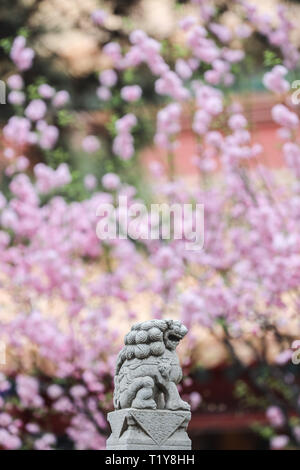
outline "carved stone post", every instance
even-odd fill
[[[178,321],[170,320],[153,320],[135,324],[125,338],[125,345],[118,355],[115,378],[114,402],[115,410],[107,415],[112,430],[112,434],[107,441],[107,449],[120,450],[189,450],[192,445],[186,431],[191,416],[189,404],[181,399],[176,386],[182,378],[182,372],[176,352],[177,345],[187,332],[187,328]]]

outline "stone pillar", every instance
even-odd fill
[[[187,411],[153,410],[144,410],[129,408],[115,411],[108,414],[108,420],[112,429],[112,433],[107,442],[107,450],[191,450],[191,441],[188,436],[186,430],[191,417],[191,413]]]
[[[107,442],[107,450],[191,450],[191,442],[186,431],[191,416],[189,404],[181,399],[176,386],[182,378],[182,372],[175,348],[187,333],[187,328],[178,321],[158,319],[136,324],[125,337],[125,345],[118,355],[115,376],[114,402],[115,410],[107,415],[112,432]]]

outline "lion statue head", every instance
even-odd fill
[[[171,320],[161,320],[156,319],[138,323],[133,325],[130,331],[124,338],[125,345],[119,354],[117,362],[116,373],[117,375],[124,361],[136,358],[139,359],[145,359],[152,355],[153,356],[162,356],[167,348],[172,351],[174,351],[181,340],[186,334],[188,330],[180,321]]]

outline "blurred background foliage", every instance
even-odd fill
[[[116,41],[126,50],[129,34],[133,29],[141,27],[152,36],[162,41],[163,56],[172,66],[179,57],[186,58],[186,50],[174,32],[178,19],[196,7],[185,0],[166,0],[163,4],[154,0],[102,0],[87,0],[83,3],[78,0],[14,0],[2,0],[0,7],[0,74],[3,80],[14,72],[8,56],[13,38],[23,34],[36,52],[33,68],[23,73],[29,99],[38,98],[37,87],[44,82],[58,89],[66,89],[71,97],[69,109],[60,110],[53,118],[53,123],[60,128],[59,144],[54,150],[31,149],[31,162],[43,161],[55,168],[62,162],[69,163],[73,178],[72,183],[66,187],[64,196],[69,200],[82,200],[88,195],[83,183],[83,175],[91,173],[100,181],[103,174],[116,171],[127,183],[135,185],[142,196],[146,196],[142,173],[138,156],[143,148],[150,144],[153,137],[157,107],[169,100],[154,93],[154,79],[146,67],[139,67],[138,72],[132,69],[118,73],[118,83],[108,101],[100,101],[96,94],[99,72],[110,66],[107,58],[102,52],[102,47],[109,42]],[[277,49],[270,49],[262,35],[256,33],[246,44],[246,59],[232,68],[236,78],[233,87],[224,89],[225,93],[249,93],[263,90],[262,77],[266,70],[280,61]],[[114,121],[129,111],[137,115],[138,123],[133,132],[136,154],[130,161],[122,161],[112,153],[112,140],[115,135]],[[132,106],[120,98],[120,88],[131,84],[139,84],[143,90],[143,97]],[[89,134],[97,135],[102,143],[100,150],[91,156],[82,151],[80,139]],[[94,9],[104,7],[109,13],[109,21],[101,28],[93,24],[89,15]],[[216,16],[221,21],[231,20],[233,1],[215,1],[218,6]],[[17,111],[10,105],[1,108],[1,126]],[[201,79],[206,69],[201,65],[191,78]],[[300,2],[286,2],[293,6]],[[2,184],[5,191],[5,178]]]

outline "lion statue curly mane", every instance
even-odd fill
[[[133,325],[130,331],[125,337],[125,345],[118,355],[115,376],[114,409],[128,408],[149,409],[189,410],[191,406],[180,398],[176,385],[182,378],[182,372],[176,352],[177,345],[186,334],[188,330],[180,321],[170,320],[151,320]]]

